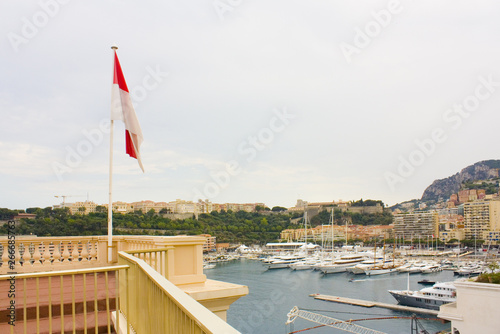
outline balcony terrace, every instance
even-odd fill
[[[18,237],[9,245],[7,238],[1,239],[0,289],[5,295],[0,298],[0,333],[198,333],[239,333],[225,322],[226,313],[232,303],[249,292],[246,286],[211,280],[207,279],[203,272],[202,248],[205,239],[201,237],[113,236],[113,258],[110,264],[107,260],[107,237]]]

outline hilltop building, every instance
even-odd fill
[[[446,204],[448,208],[453,208],[465,203],[480,200],[489,200],[494,199],[499,197],[499,194],[486,194],[486,189],[465,189],[467,190],[462,190],[455,194],[452,194]]]
[[[288,209],[289,212],[302,212],[306,209],[310,216],[313,216],[324,210],[331,211],[332,208],[337,209],[343,212],[349,212],[367,214],[374,214],[383,212],[383,207],[378,202],[376,205],[368,206],[351,206],[350,202],[343,201],[343,200],[328,202],[312,202],[310,203],[301,199],[298,199],[296,205],[293,207]]]
[[[146,213],[153,210],[157,213],[188,214],[193,214],[197,215],[203,213],[209,213],[213,211],[221,212],[223,210],[254,212],[258,206],[265,207],[265,203],[246,203],[242,204],[236,203],[228,203],[222,204],[212,203],[208,200],[204,201],[200,200],[196,202],[177,199],[175,201],[167,202],[156,202],[147,200],[129,203],[120,201],[112,202],[113,212],[124,214],[139,211]],[[59,208],[66,207],[70,209],[71,214],[87,214],[92,212],[96,212],[96,207],[99,205],[91,201],[67,203],[61,205],[55,205],[54,208]],[[103,204],[102,207],[108,208],[108,204]]]
[[[96,207],[99,205],[91,201],[86,200],[88,201],[80,201],[72,203],[66,203],[58,205],[55,205],[54,208],[69,208],[71,214],[85,214],[92,213],[96,212]]]

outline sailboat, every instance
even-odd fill
[[[396,272],[399,265],[396,265],[394,261],[394,253],[393,251],[393,256],[392,263],[386,263],[385,260],[385,245],[384,243],[383,252],[384,260],[383,264],[379,265],[375,265],[370,268],[365,268],[364,273],[368,276],[378,275],[392,273],[392,272]]]
[[[332,208],[330,220],[331,244],[331,251],[329,260],[324,258],[325,253],[324,248],[323,246],[323,251],[321,252],[320,261],[316,264],[313,267],[314,270],[320,270],[320,267],[324,265],[331,264],[333,263],[335,257],[334,256],[334,226],[333,228],[334,222],[334,212],[333,208]],[[323,238],[323,234],[322,232],[322,236]]]
[[[304,210],[304,244],[298,248],[298,252],[296,251],[292,254],[284,255],[280,255],[276,256],[268,261],[267,260],[267,265],[268,269],[272,269],[291,268],[292,265],[296,264],[305,260],[307,256],[307,210]]]
[[[334,211],[332,207],[331,219],[332,237],[332,262],[328,263],[324,263],[315,267],[315,269],[322,271],[324,274],[333,273],[338,273],[347,271],[347,267],[348,268],[352,267],[361,262],[365,260],[365,257],[359,254],[351,253],[353,254],[346,254],[335,260],[333,256],[333,233],[334,215]],[[346,222],[346,247],[347,245],[347,220]]]

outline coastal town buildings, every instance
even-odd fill
[[[124,214],[139,211],[146,213],[153,209],[157,213],[188,214],[194,214],[209,213],[213,211],[221,212],[223,210],[254,212],[258,206],[265,207],[265,203],[227,203],[221,204],[200,200],[196,202],[177,199],[175,201],[167,202],[155,202],[150,200],[146,200],[129,203],[120,201],[113,202],[113,212],[122,213]],[[69,208],[71,214],[86,214],[96,212],[96,207],[101,206],[91,201],[86,201],[82,202],[66,203],[58,205],[54,205],[54,208]],[[100,205],[107,211],[108,203]]]
[[[347,225],[347,231],[345,226],[334,225],[332,234],[332,225],[321,225],[307,229],[307,241],[330,243],[333,235],[333,241],[345,240],[347,235],[347,239],[358,239],[363,241],[367,241],[374,238],[387,239],[392,238],[394,234],[392,225],[373,225],[369,226],[357,225]],[[280,232],[280,240],[289,242],[296,241],[305,241],[306,230],[300,228],[298,229],[286,229]]]
[[[55,205],[54,208],[69,208],[71,214],[85,214],[92,213],[96,212],[96,207],[99,205],[95,203],[96,202],[86,200],[88,201],[79,201],[72,203],[64,203],[59,205]]]

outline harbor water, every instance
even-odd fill
[[[228,323],[244,334],[288,333],[299,330],[319,326],[319,324],[298,318],[292,325],[285,325],[288,313],[294,306],[340,320],[395,317],[391,319],[366,320],[354,322],[355,324],[391,334],[411,333],[411,320],[397,317],[411,317],[412,313],[374,307],[369,308],[317,300],[309,296],[315,293],[396,304],[395,299],[387,292],[391,289],[403,290],[407,288],[408,274],[395,273],[377,276],[354,275],[347,273],[341,273],[324,275],[320,272],[311,270],[295,271],[288,269],[278,269],[268,270],[264,264],[257,260],[241,259],[228,262],[217,263],[216,268],[204,271],[208,278],[239,284],[247,285],[250,294],[233,303],[228,313]],[[418,290],[425,287],[417,282],[425,278],[432,281],[452,281],[456,279],[450,270],[436,273],[426,274],[414,274],[409,276],[411,290]],[[419,321],[430,334],[450,329],[450,324],[439,321],[434,316],[418,314]],[[313,334],[334,333],[348,333],[331,327],[320,327],[300,332]]]

